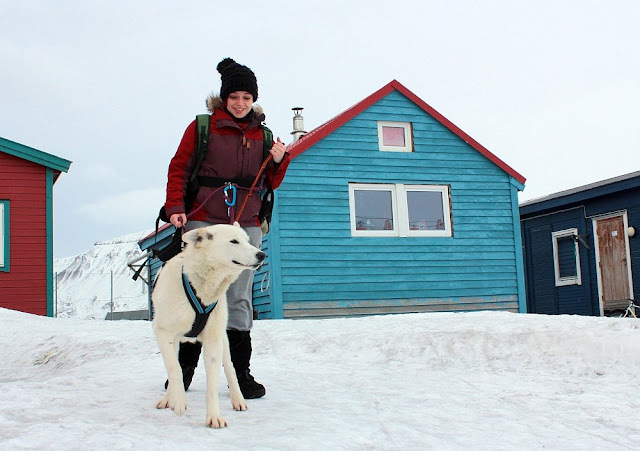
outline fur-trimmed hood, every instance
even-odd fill
[[[223,101],[220,96],[215,94],[210,94],[206,100],[206,104],[207,108],[210,113],[214,113],[216,108],[222,107]],[[264,114],[263,108],[259,105],[254,103],[252,107],[254,112],[257,117]]]

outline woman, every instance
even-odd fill
[[[230,183],[236,186],[236,206],[242,205],[252,183],[256,177],[264,160],[262,123],[265,117],[260,107],[254,104],[258,97],[257,80],[252,70],[226,57],[216,66],[222,81],[219,96],[210,96],[207,100],[207,106],[211,113],[207,153],[197,172],[198,188],[193,202],[186,206],[187,186],[195,165],[198,139],[195,120],[187,127],[178,149],[169,166],[165,209],[172,225],[189,230],[214,224],[229,223],[237,219],[250,238],[251,244],[259,248],[263,239],[258,216],[262,201],[258,193],[253,193],[247,202],[241,218],[233,218],[235,210],[226,203],[229,199],[220,187]],[[237,374],[241,390],[246,399],[259,398],[266,394],[264,386],[255,381],[249,370],[252,349],[250,332],[253,322],[252,289],[253,271],[245,270],[227,292],[229,316],[228,333],[232,361]],[[263,186],[275,190],[283,180],[290,158],[282,141],[278,138],[269,151],[273,158],[266,167],[263,178]],[[184,387],[188,389],[198,362],[201,344],[181,343],[179,359],[183,372]],[[187,220],[187,214],[197,209],[204,202],[206,203]]]

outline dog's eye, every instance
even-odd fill
[[[230,241],[230,243],[235,244],[239,244],[239,242],[235,239],[234,239]]]

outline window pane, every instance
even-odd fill
[[[407,191],[407,200],[409,212],[409,230],[445,230],[445,221],[443,207],[442,192],[426,191]]]
[[[383,146],[390,146],[405,147],[405,129],[402,127],[398,127],[382,126],[383,142]]]
[[[559,274],[560,278],[575,277],[577,276],[575,248],[575,242],[573,238],[569,236],[567,237],[559,237],[557,240],[557,245],[559,269]]]
[[[354,190],[356,225],[356,230],[394,230],[392,207],[392,193],[388,191],[360,190]]]

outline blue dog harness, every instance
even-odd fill
[[[197,295],[195,289],[192,285],[183,270],[182,275],[182,281],[186,296],[190,303],[196,315],[191,330],[185,334],[185,337],[194,338],[201,333],[204,328],[211,313],[217,304],[217,300],[206,308],[201,300]]]

